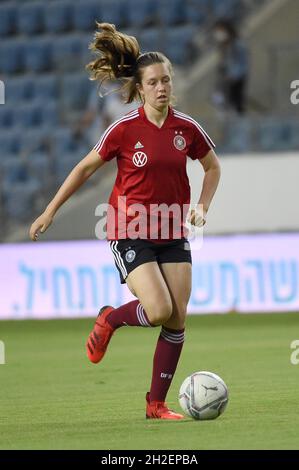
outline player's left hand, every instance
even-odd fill
[[[197,227],[201,227],[206,224],[207,212],[200,206],[195,209],[192,209],[189,214],[187,219],[190,224],[195,226]]]

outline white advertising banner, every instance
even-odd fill
[[[95,316],[100,307],[107,304],[118,306],[134,299],[127,287],[120,284],[118,272],[114,264],[113,257],[108,242],[95,240],[91,241],[47,242],[0,245],[0,319],[16,319],[77,318],[87,316]],[[201,248],[192,241],[193,275],[192,292],[188,308],[189,313],[226,313],[232,311],[244,313],[256,312],[299,311],[299,234],[265,234],[255,235],[205,237]]]

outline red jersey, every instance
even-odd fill
[[[145,238],[155,241],[169,240],[184,237],[183,231],[186,213],[182,208],[189,207],[190,201],[190,188],[186,168],[187,156],[194,160],[203,158],[215,145],[208,135],[194,119],[170,107],[167,118],[160,129],[147,119],[143,106],[115,122],[108,128],[94,148],[103,160],[108,161],[117,157],[118,174],[109,201],[107,221],[107,239],[116,240],[123,238]],[[162,206],[181,208],[181,215],[176,215],[171,211],[166,211],[164,215],[158,208]],[[161,227],[166,219],[170,222],[170,234],[161,236]],[[180,230],[172,231],[174,219],[179,219]],[[134,237],[128,230],[133,227],[140,234]],[[150,228],[149,223],[153,220],[158,221],[158,227]]]

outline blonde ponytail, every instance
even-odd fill
[[[95,33],[93,42],[90,44],[89,49],[98,56],[85,67],[90,73],[90,79],[99,81],[100,85],[107,80],[121,80],[123,84],[122,89],[125,95],[125,100],[127,104],[137,99],[141,99],[138,91],[136,87],[136,83],[141,83],[141,69],[149,65],[157,63],[168,63],[171,72],[172,68],[170,61],[162,54],[158,52],[148,52],[141,55],[139,43],[136,38],[117,31],[113,24],[96,22],[97,29]]]

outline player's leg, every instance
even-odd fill
[[[121,282],[127,282],[138,299],[128,303],[116,309],[109,306],[102,308],[87,342],[87,354],[92,363],[98,363],[103,357],[114,331],[118,328],[125,325],[134,326],[150,327],[163,324],[172,315],[172,304],[170,295],[166,284],[156,261],[156,255],[147,242],[140,240],[137,241],[125,240],[121,243],[117,242],[113,242],[112,249],[117,267],[121,277]]]
[[[172,314],[172,301],[166,284],[159,267],[158,263],[155,261],[140,265],[131,272],[129,274],[126,279],[126,283],[131,291],[138,299],[128,303],[116,309],[108,316],[107,320],[114,329],[124,325],[135,326],[157,326],[166,322]]]
[[[153,367],[151,387],[146,396],[147,405],[146,408],[146,416],[149,418],[176,419],[183,419],[183,415],[170,411],[165,404],[165,399],[175,373],[176,369],[181,353],[184,341],[184,329],[187,306],[191,290],[191,262],[180,262],[178,263],[166,263],[160,265],[161,272],[167,285],[172,301],[172,315],[163,325],[158,339],[153,361]]]
[[[178,263],[166,263],[160,265],[161,272],[166,283],[172,300],[172,315],[162,326],[160,335],[158,339],[153,362],[153,369],[151,386],[150,391],[150,401],[165,401],[166,396],[174,375],[181,353],[184,341],[185,322],[187,307],[191,291],[191,276],[192,274],[190,262],[180,262]]]
[[[167,285],[172,301],[173,308],[171,317],[162,325],[167,328],[178,329],[183,329],[185,326],[187,307],[191,294],[192,280],[192,266],[190,262],[180,262],[178,263],[164,263],[160,265],[160,268],[164,279]]]

